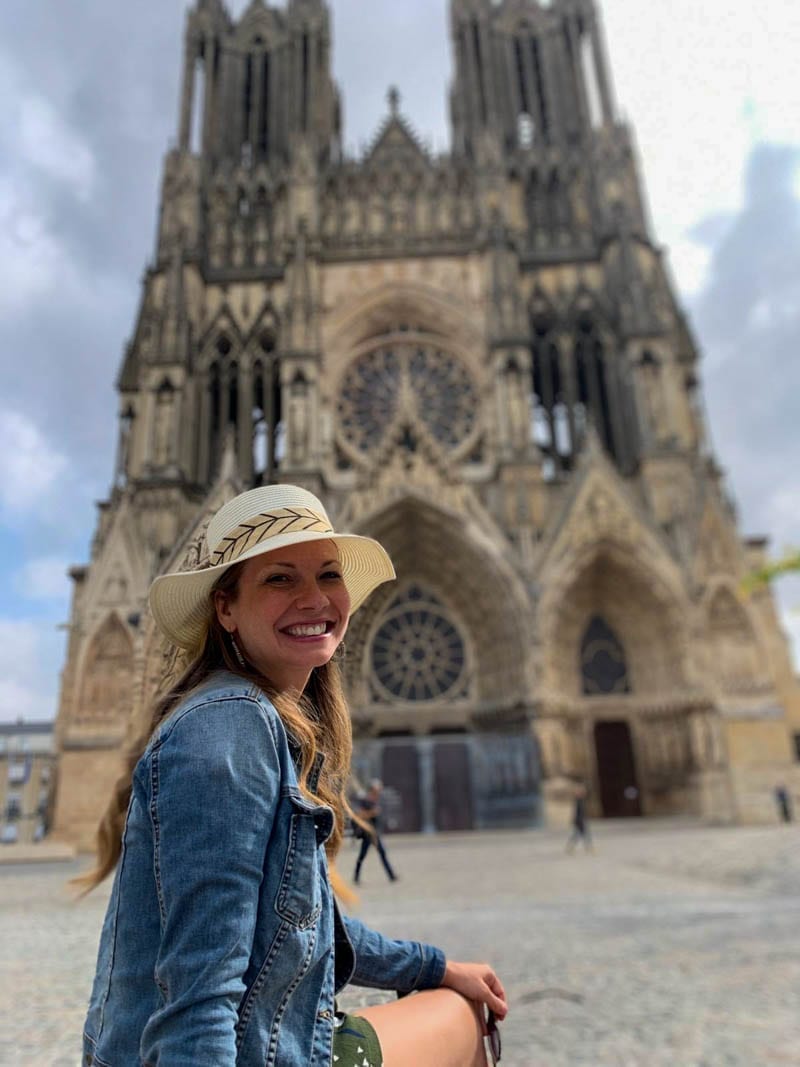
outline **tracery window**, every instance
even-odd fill
[[[414,441],[413,425],[418,419],[431,436],[448,452],[458,451],[471,437],[476,426],[477,390],[469,372],[457,357],[434,344],[404,338],[394,343],[386,343],[363,354],[352,363],[341,387],[338,404],[339,430],[345,444],[363,455],[377,447],[400,413],[407,418],[409,443]]]
[[[94,638],[86,657],[81,693],[75,718],[81,722],[125,722],[130,704],[133,672],[133,649],[131,640],[122,624],[114,617],[110,617]]]
[[[421,702],[455,698],[466,694],[466,655],[465,642],[441,600],[418,584],[412,584],[392,600],[372,641],[370,656],[374,694],[380,700]]]
[[[580,655],[583,694],[588,696],[630,692],[627,667],[624,649],[611,628],[601,617],[595,616],[590,621],[585,632],[581,646]]]

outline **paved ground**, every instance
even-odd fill
[[[686,823],[595,824],[595,854],[564,855],[562,836],[548,831],[428,838],[391,838],[388,847],[403,879],[389,886],[373,855],[367,860],[360,912],[364,919],[390,934],[438,942],[453,957],[491,959],[510,992],[512,1011],[503,1029],[503,1067],[769,1067],[800,1062],[800,828],[710,829]],[[0,1007],[0,1064],[18,1067],[79,1067],[79,1037],[107,890],[75,905],[63,888],[76,863],[0,866],[0,965],[4,994]],[[341,866],[346,872],[355,854],[348,843]],[[352,1006],[361,1000],[357,990],[347,995]]]

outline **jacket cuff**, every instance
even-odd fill
[[[414,987],[419,990],[437,988],[441,986],[446,971],[446,957],[440,948],[425,944],[421,944],[423,961]]]

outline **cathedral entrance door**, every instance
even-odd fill
[[[440,831],[452,831],[473,829],[471,774],[468,744],[463,741],[440,741],[435,744],[434,753],[434,771],[435,815],[436,829]]]
[[[632,817],[641,815],[640,797],[636,773],[630,728],[625,721],[610,721],[595,723],[594,735],[602,812],[605,817]]]
[[[382,778],[386,790],[384,797],[396,801],[385,805],[384,829],[394,832],[420,832],[422,824],[420,800],[420,784],[417,746],[413,743],[385,743],[382,755]]]

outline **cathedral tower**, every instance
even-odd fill
[[[235,21],[220,0],[197,0],[187,17],[177,147],[166,156],[157,245],[119,377],[119,446],[114,482],[100,513],[89,564],[73,570],[74,596],[59,715],[60,785],[55,829],[85,845],[117,770],[116,756],[170,663],[145,609],[152,577],[198,560],[204,525],[222,501],[244,488],[273,480],[299,482],[322,496],[338,524],[381,539],[396,562],[398,582],[378,591],[350,623],[345,668],[354,722],[357,773],[386,780],[393,826],[410,830],[520,825],[563,818],[575,779],[588,781],[596,814],[627,815],[679,812],[742,820],[768,818],[776,774],[789,781],[791,729],[800,730],[800,708],[786,645],[769,592],[744,599],[741,578],[763,557],[764,541],[743,541],[706,438],[696,348],[648,223],[631,133],[617,116],[597,5],[590,0],[451,0],[450,20],[456,70],[451,91],[452,151],[435,157],[419,141],[392,89],[387,114],[367,151],[356,159],[343,154],[339,96],[331,77],[331,17],[323,0],[291,0],[279,11],[257,0]]]

